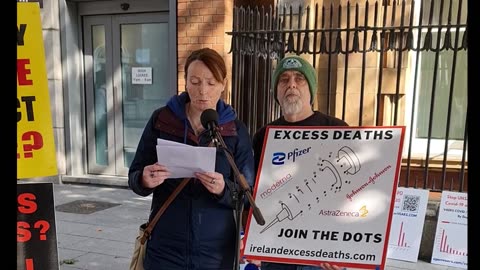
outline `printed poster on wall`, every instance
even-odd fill
[[[393,216],[391,224],[389,241],[387,255],[388,258],[413,262],[417,262],[419,253],[428,201],[429,194],[429,190],[399,187],[396,192]]]
[[[46,67],[40,12],[40,8],[38,3],[17,3],[17,157],[17,179],[57,175],[57,166],[49,94]]]
[[[265,220],[264,226],[258,224],[249,216],[245,232],[245,243],[242,255],[249,259],[254,259],[263,261],[317,265],[323,261],[346,267],[357,267],[367,269],[384,268],[392,213],[400,166],[405,127],[389,127],[267,127],[265,143],[254,192],[254,199]]]
[[[53,183],[19,183],[17,186],[17,269],[33,270],[42,269],[55,270],[59,269],[55,219],[53,187]]]
[[[443,191],[440,206],[434,243],[431,262],[433,264],[443,265],[460,268],[468,269],[468,254],[467,237],[468,215],[468,194],[459,192]]]

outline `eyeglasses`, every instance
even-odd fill
[[[279,82],[278,84],[283,87],[288,86],[292,77],[293,77],[294,81],[298,86],[302,86],[306,84],[307,81],[303,74],[299,73],[301,74],[295,74],[292,76],[282,76],[279,78]]]

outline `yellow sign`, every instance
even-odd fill
[[[17,3],[17,179],[57,175],[57,166],[50,105],[43,39],[40,12],[40,8],[38,3]]]

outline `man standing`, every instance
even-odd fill
[[[342,120],[313,110],[312,106],[315,94],[317,90],[317,78],[315,69],[305,60],[298,56],[287,56],[279,62],[273,74],[272,86],[274,87],[275,100],[279,103],[282,112],[282,116],[258,130],[253,137],[253,143],[255,166],[255,170],[257,173],[266,131],[266,126],[348,126],[348,124]],[[322,263],[319,267],[313,266],[272,263],[262,262],[261,267],[262,270],[312,270],[316,269],[335,270],[339,270],[343,268],[337,266],[333,266],[327,263]]]

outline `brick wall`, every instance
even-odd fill
[[[408,177],[408,184],[407,181],[407,176],[408,172],[406,167],[403,165],[400,173],[399,182],[398,186],[405,187],[410,187],[417,188],[428,189],[432,191],[437,191],[448,190],[458,192],[468,192],[468,168],[465,168],[463,179],[461,177],[461,170],[457,168],[447,168],[445,174],[445,181],[443,181],[444,176],[441,168],[430,168],[428,171],[428,181],[424,181],[425,177],[425,171],[424,167],[418,167],[414,166],[410,168],[410,171]]]
[[[189,54],[194,50],[204,47],[208,47],[217,50],[224,58],[227,65],[228,79],[227,88],[223,95],[228,101],[230,97],[231,69],[231,54],[229,54],[231,37],[225,33],[232,30],[233,12],[233,0],[177,0],[177,24],[178,72],[178,91],[181,92],[185,90],[184,71],[184,64]]]

